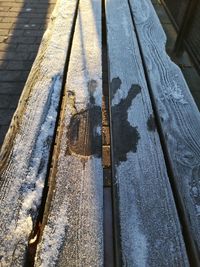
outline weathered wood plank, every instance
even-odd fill
[[[65,91],[65,103],[63,107],[63,114],[60,120],[60,132],[57,139],[57,145],[54,152],[56,158],[54,164],[50,181],[50,194],[54,191],[49,211],[47,223],[44,229],[41,242],[38,247],[35,266],[103,266],[103,172],[101,158],[101,129],[102,75],[101,50],[101,1],[97,0],[86,0],[80,1],[69,66]],[[45,212],[48,213],[48,206]]]
[[[165,143],[174,175],[175,181],[187,218],[187,222],[190,227],[191,233],[199,255],[200,255],[200,165],[200,115],[179,67],[172,62],[166,53],[165,49],[166,41],[166,37],[151,3],[149,0],[130,0],[133,13],[145,63],[148,73],[151,88],[163,133]]]
[[[189,266],[188,260],[175,205],[167,173],[164,159],[158,134],[154,120],[153,112],[141,60],[138,46],[132,22],[128,1],[120,0],[106,0],[107,37],[108,41],[108,53],[110,64],[110,90],[112,146],[112,157],[116,196],[118,198],[119,206],[118,215],[121,240],[120,239],[122,263],[119,259],[119,266]]]
[[[24,261],[28,240],[32,230],[36,217],[38,208],[41,202],[42,193],[46,176],[48,159],[56,120],[65,63],[68,51],[74,16],[77,4],[77,0],[70,1],[66,0],[59,0],[53,13],[50,24],[43,38],[39,53],[35,61],[22,95],[16,112],[13,119],[0,155],[0,256],[0,260],[1,266],[22,266]]]

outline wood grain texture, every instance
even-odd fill
[[[107,37],[108,41],[108,53],[110,65],[110,90],[112,146],[112,157],[116,195],[119,205],[119,227],[121,239],[120,241],[122,262],[119,262],[119,266],[189,266],[184,243],[173,197],[158,134],[154,120],[154,116],[143,69],[138,46],[127,1],[119,0],[106,0]]]
[[[101,117],[102,87],[101,39],[101,1],[97,0],[85,0],[80,1],[69,66],[66,84],[63,111],[60,121],[59,133],[57,137],[57,145],[54,152],[55,158],[54,164],[50,181],[50,192],[53,191],[52,200],[49,209],[49,214],[46,225],[44,229],[41,242],[38,247],[37,252],[35,266],[94,266],[98,267],[103,266],[103,172],[101,156],[101,127],[102,121]]]
[[[166,53],[165,49],[166,41],[166,37],[151,3],[149,0],[132,0],[130,1],[142,50],[154,99],[164,138],[174,175],[175,181],[185,212],[190,230],[199,255],[200,255],[200,137],[200,115],[188,88],[180,69],[172,62]]]
[[[41,202],[42,193],[46,176],[49,154],[56,120],[65,63],[68,50],[71,33],[77,1],[59,0],[51,17],[51,22],[43,38],[40,49],[23,92],[0,155],[0,256],[0,260],[1,266],[21,266],[23,265],[29,238],[34,225],[38,209]]]

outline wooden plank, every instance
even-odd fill
[[[157,130],[154,120],[154,116],[143,69],[139,50],[133,26],[129,8],[128,1],[120,0],[106,0],[107,37],[108,41],[108,53],[110,64],[110,90],[112,146],[112,156],[114,179],[114,188],[119,207],[118,212],[118,218],[119,222],[118,229],[121,239],[118,241],[121,249],[117,266],[189,266],[188,260],[175,205],[166,169],[165,163]]]
[[[37,250],[35,266],[103,266],[103,172],[101,158],[101,127],[102,121],[101,117],[102,87],[101,37],[101,1],[97,0],[80,1],[67,78],[65,93],[65,103],[63,107],[63,114],[60,120],[60,132],[57,139],[57,145],[54,152],[55,158],[54,164],[50,180],[50,193],[47,202],[51,201],[51,192],[54,192],[50,206],[46,208],[45,213],[49,214],[47,223],[44,229],[41,242]]]
[[[66,0],[59,0],[52,15],[50,24],[43,38],[39,53],[35,61],[22,95],[16,112],[13,119],[0,155],[0,256],[0,260],[1,266],[23,266],[29,237],[34,225],[38,209],[40,205],[44,183],[46,177],[48,160],[55,126],[62,84],[63,75],[66,58],[68,52],[71,34],[77,2],[77,0],[70,1]]]
[[[166,41],[166,37],[151,3],[149,0],[130,0],[131,4],[136,26],[142,49],[153,96],[162,130],[167,151],[174,176],[174,181],[179,194],[179,198],[186,217],[187,223],[190,227],[191,234],[199,256],[200,254],[200,182],[200,115],[179,67],[172,62],[166,53],[165,49]]]

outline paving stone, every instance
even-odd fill
[[[200,92],[192,92],[193,97],[200,112]]]
[[[163,23],[171,23],[171,22],[164,8],[161,4],[155,4],[154,7],[159,18],[162,24]]]
[[[17,3],[14,1],[10,2],[12,1],[2,1],[0,4],[0,6],[5,6],[10,8],[11,7],[16,7],[23,6],[23,2],[21,3]]]
[[[0,85],[1,85],[0,88],[0,95],[4,94],[9,95],[20,95],[23,87],[24,85],[24,81],[22,82],[18,82],[14,81],[16,82],[1,82]]]
[[[183,54],[178,57],[172,54],[171,57],[174,62],[182,69],[193,67],[193,64],[189,56],[185,50],[183,53]]]
[[[8,48],[8,44],[4,43],[0,43],[0,52],[6,51]],[[9,47],[9,51],[16,51],[17,45],[18,44],[10,44]]]
[[[27,77],[29,73],[29,71],[12,71],[2,70],[4,71],[0,71],[0,83],[3,82],[19,82],[26,81]]]
[[[7,38],[5,42],[8,44],[31,44],[36,42],[37,40],[37,38],[36,37],[32,37],[26,36],[28,37],[23,36],[19,36],[17,37],[13,37],[15,38],[11,37]]]
[[[12,29],[14,28],[10,29],[9,34],[9,36],[15,36],[13,37],[22,36],[24,35],[24,30],[22,29],[23,30],[16,29]]]
[[[0,15],[0,17],[7,17],[5,18],[9,17],[13,17],[16,18],[18,14],[17,12],[12,12],[6,11],[8,12],[2,12],[1,10]]]
[[[8,65],[8,62],[0,60],[0,72],[2,70],[6,70]]]
[[[8,23],[5,22],[4,24],[2,21],[0,28],[3,29],[11,29],[13,24],[12,22],[10,23],[6,22]]]
[[[199,93],[200,95],[200,77],[196,70],[194,69],[196,68],[183,68],[182,71],[185,78],[191,91],[194,92]]]
[[[21,23],[28,23],[30,20],[30,18],[26,18],[18,17],[17,19],[15,18],[10,17],[8,18],[3,18],[2,21],[5,22],[9,22],[18,23],[16,24]]]
[[[0,43],[4,42],[5,41],[5,37],[4,36],[0,36]]]
[[[9,126],[9,125],[4,126],[0,125],[0,148],[1,148],[4,138],[8,130]]]
[[[9,10],[9,7],[0,7],[0,11],[4,11],[4,12]]]
[[[41,37],[43,32],[42,30],[37,30],[29,28],[28,30],[24,30],[24,34],[22,35],[27,36],[34,36],[39,37],[37,36]]]
[[[25,52],[27,51],[23,51],[23,53],[16,53],[16,51],[14,52],[15,51],[7,51],[7,50],[3,52],[0,52],[0,59],[4,58],[2,59],[7,60],[27,60],[29,57],[29,53],[26,53],[29,51]],[[8,49],[9,50],[9,46]]]
[[[15,109],[4,109],[0,108],[0,127],[4,126],[9,125],[15,111]]]
[[[3,94],[1,95],[0,96],[0,109],[15,109],[17,106],[17,104],[19,100],[20,95],[13,95]]]
[[[17,23],[12,24],[12,30],[13,28],[16,29],[24,29],[22,30],[32,29],[36,30],[38,29],[42,30],[41,29],[44,31],[45,27],[41,28],[43,26],[43,24],[34,24],[30,21],[29,23],[19,23],[15,24]]]
[[[0,34],[1,36],[5,36],[8,35],[9,31],[8,29],[0,29]]]
[[[167,39],[166,48],[169,54],[170,53],[173,51],[173,50],[177,35],[176,31],[173,26],[172,24],[162,24],[164,30],[167,36]]]
[[[28,71],[30,70],[32,65],[32,61],[28,60],[30,61],[27,60],[26,62],[25,60],[21,61],[16,61],[12,60],[14,61],[8,61],[7,64],[6,69],[9,70],[23,70]],[[36,50],[35,52],[37,52]]]
[[[109,168],[111,165],[111,161],[110,146],[108,145],[103,145],[102,150],[102,155],[103,167],[105,168]]]

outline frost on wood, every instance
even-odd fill
[[[1,152],[0,207],[0,263],[4,266],[12,265],[15,266],[22,266],[23,264],[29,237],[33,228],[39,205],[40,205],[42,193],[46,176],[49,154],[57,116],[57,112],[60,96],[62,84],[63,74],[75,10],[77,1],[59,0],[53,13],[52,20],[45,34],[37,57],[26,84],[13,120],[12,125],[7,136]]]
[[[164,137],[164,139],[174,176],[174,182],[178,191],[182,204],[181,208],[184,212],[186,223],[189,227],[191,242],[196,249],[197,253],[200,251],[200,219],[199,215],[200,191],[200,186],[199,182],[200,174],[200,141],[199,137],[200,129],[200,114],[180,69],[177,65],[173,63],[167,54],[165,49],[166,41],[166,37],[155,11],[150,0],[130,0],[130,2],[136,24],[136,28],[144,57],[145,64],[148,70],[148,74],[153,96],[158,112],[160,123]]]
[[[94,157],[88,158],[88,160],[85,164],[85,171],[79,157],[76,158],[71,156],[65,156],[65,160],[61,161],[59,159],[59,171],[57,174],[57,183],[55,195],[52,202],[52,208],[48,219],[48,223],[44,231],[42,241],[38,247],[36,262],[36,266],[48,267],[49,266],[77,266],[81,263],[85,266],[103,266],[103,253],[102,249],[103,245],[102,228],[103,217],[102,219],[103,201],[102,188],[103,188],[101,160]],[[60,153],[62,156],[65,151]]]
[[[1,262],[4,266],[11,259],[17,259],[24,256],[21,253],[21,246],[23,247],[25,241],[26,243],[32,230],[33,224],[32,217],[34,218],[37,213],[37,208],[40,203],[42,194],[47,166],[48,161],[47,160],[52,137],[54,132],[54,128],[57,115],[57,108],[59,100],[59,93],[61,85],[60,76],[57,76],[54,80],[51,87],[49,90],[49,96],[45,107],[45,111],[42,124],[40,128],[31,153],[31,157],[28,162],[25,154],[24,153],[24,147],[20,145],[20,135],[16,140],[18,147],[13,147],[12,156],[17,165],[13,164],[8,174],[6,172],[2,174],[1,179],[7,179],[11,174],[14,179],[7,182],[10,184],[3,185],[0,201],[0,217],[1,229],[3,229],[0,234],[0,250]],[[26,177],[21,176],[26,172]],[[14,210],[17,214],[12,214]]]
[[[111,123],[112,145],[112,157],[115,191],[115,196],[117,200],[118,210],[118,226],[119,236],[117,241],[121,245],[120,250],[122,258],[121,266],[176,266],[177,264],[183,266],[189,266],[185,246],[166,168],[163,154],[158,133],[156,128],[153,124],[153,112],[137,40],[133,26],[128,1],[118,0],[113,1],[106,1],[107,36],[108,42],[108,55],[110,64],[109,73],[110,81]],[[139,15],[143,18],[149,10],[141,10]],[[118,41],[123,39],[123,43]],[[143,44],[147,41],[143,39]],[[138,0],[139,7],[141,2]]]
[[[60,129],[57,139],[56,151],[53,152],[59,157],[55,160],[52,173],[54,173],[50,178],[50,185],[55,183],[55,187],[48,214],[48,219],[44,229],[41,242],[38,247],[35,262],[35,266],[66,266],[70,267],[77,266],[92,266],[99,267],[103,266],[103,172],[101,158],[101,128],[102,120],[101,116],[102,88],[101,38],[101,1],[97,1],[85,0],[80,2],[70,58],[66,84],[63,112],[60,119]]]

